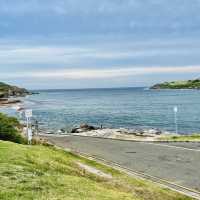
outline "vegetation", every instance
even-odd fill
[[[147,181],[131,178],[126,175],[121,173],[118,171],[89,160],[84,159],[70,153],[50,147],[46,147],[41,145],[30,146],[17,144],[9,142],[0,141],[0,199],[5,200],[14,200],[18,199],[23,200],[44,200],[48,199],[61,200],[132,200],[189,200],[190,198],[172,191],[168,189],[164,189],[159,186]],[[90,173],[80,168],[77,162],[80,162],[100,170],[105,173],[112,175],[112,179],[106,179]]]
[[[23,144],[27,142],[26,141],[25,138],[21,135],[19,129],[20,131],[20,124],[17,119],[13,117],[9,117],[6,115],[0,113],[0,140],[10,141]]]
[[[175,141],[180,142],[178,141],[183,142],[191,142],[189,141],[194,142],[192,141],[196,142],[195,141],[199,142],[198,141],[200,142],[200,134],[193,134],[189,135],[180,135],[164,136],[160,137],[159,140],[164,141]]]
[[[2,82],[0,82],[0,91],[5,92],[3,91],[8,91],[10,87],[9,85]]]
[[[7,98],[11,96],[24,96],[29,94],[31,93],[26,90],[27,89],[21,88],[14,86],[9,85],[2,82],[0,82],[0,98]]]
[[[159,84],[157,84],[150,88],[153,89],[200,89],[200,79],[194,79],[196,80],[181,81],[167,82]]]

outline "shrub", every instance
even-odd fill
[[[13,142],[17,143],[24,144],[26,143],[26,139],[21,135],[17,128],[21,127],[19,122],[16,118],[12,117],[7,117],[9,116],[0,113],[0,140],[10,141]]]

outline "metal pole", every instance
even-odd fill
[[[26,117],[26,121],[27,131],[27,138],[28,136],[28,131],[29,125],[29,121],[28,117]]]
[[[176,130],[176,134],[178,134],[178,130],[177,119],[177,113],[175,111],[175,122]]]
[[[177,120],[178,122],[177,117],[178,108],[176,107],[174,107],[174,118],[175,126],[176,134],[178,134],[178,125]]]
[[[30,120],[32,116],[32,110],[31,109],[27,110],[29,109],[25,110],[25,114],[27,121],[27,132],[28,144],[31,144],[32,136],[32,128],[31,130],[32,127],[30,125]]]
[[[29,119],[30,118],[26,117],[27,123],[27,132],[28,144],[30,144],[29,139]]]

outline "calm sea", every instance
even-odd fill
[[[120,88],[118,89],[95,89],[73,90],[57,90],[39,91],[40,94],[30,96],[25,99],[25,107],[34,109],[33,110],[34,117],[44,124],[42,126],[52,130],[57,130],[61,128],[70,129],[74,126],[79,125],[82,123],[87,123],[100,126],[116,128],[118,127],[133,128],[137,127],[150,128],[158,128],[164,130],[174,132],[175,130],[173,106],[178,106],[178,125],[180,133],[200,132],[200,90],[148,90],[144,88]],[[11,109],[1,109],[0,111],[5,112],[11,115],[15,115],[15,111]]]

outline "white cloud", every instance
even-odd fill
[[[182,67],[134,67],[124,68],[102,69],[74,69],[62,70],[44,70],[28,72],[23,72],[13,74],[9,73],[1,73],[0,76],[1,79],[9,78],[11,79],[18,78],[16,79],[23,78],[46,79],[70,79],[74,80],[85,79],[106,79],[111,78],[128,77],[132,77],[140,75],[151,74],[173,74],[194,73],[200,73],[200,66],[192,66],[184,67],[186,66]]]
[[[186,48],[180,47],[159,47],[153,46],[151,47],[145,46],[137,48],[133,47],[124,48],[114,47],[113,48],[109,47],[110,48],[100,46],[96,47],[94,46],[88,47],[80,46],[59,46],[61,47],[47,46],[24,47],[16,46],[0,46],[0,65],[11,64],[38,64],[36,63],[43,64],[69,64],[80,63],[84,64],[86,61],[95,60],[96,62],[100,60],[117,60],[124,59],[124,60],[128,59],[141,58],[145,59],[146,57],[165,56],[170,56],[179,55],[183,56],[188,55],[196,55],[199,50],[195,47]]]

